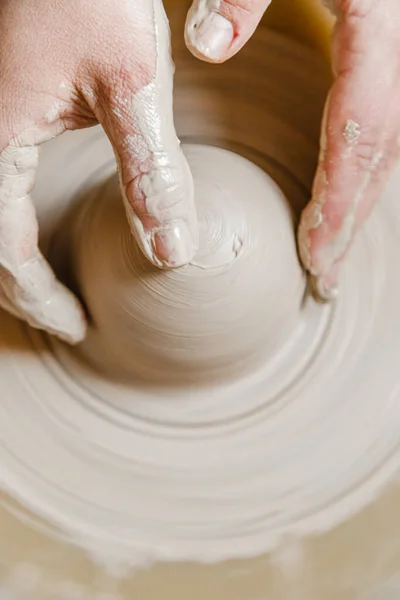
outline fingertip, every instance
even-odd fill
[[[172,269],[181,267],[190,262],[193,258],[197,250],[198,240],[196,231],[197,227],[196,223],[189,223],[183,219],[179,219],[169,222],[165,222],[149,230],[145,230],[139,219],[134,215],[128,215],[132,234],[141,250],[150,263],[159,268],[164,269]]]
[[[188,263],[192,260],[198,245],[198,231],[197,216],[194,198],[194,188],[193,179],[186,158],[180,148],[178,155],[171,161],[175,168],[165,168],[157,165],[148,173],[141,176],[139,180],[132,181],[123,191],[123,195],[128,221],[133,235],[143,253],[152,264],[159,268],[178,268]]]
[[[86,335],[87,329],[87,322],[84,310],[79,301],[73,293],[59,282],[57,282],[55,292],[47,303],[48,308],[47,315],[47,330],[52,330],[57,337],[70,344],[75,345],[83,341]]]
[[[23,302],[23,308],[19,306],[21,317],[32,327],[46,332],[57,337],[61,340],[71,345],[76,345],[83,341],[86,335],[87,329],[87,323],[85,314],[83,308],[77,298],[65,287],[60,282],[56,281],[53,288],[51,295],[47,297],[32,298],[29,302]]]
[[[48,333],[54,335],[61,341],[69,345],[74,346],[78,345],[83,342],[86,336],[86,327],[81,327],[75,331],[64,332],[60,331],[48,331]]]
[[[76,345],[82,342],[86,336],[87,328],[86,318],[83,309],[77,299],[67,290],[63,291],[56,302],[53,298],[49,303],[46,302],[42,304],[32,303],[24,308],[17,306],[9,300],[5,301],[1,300],[0,307],[5,310],[13,316],[25,322],[31,327],[48,333],[57,337],[62,341],[72,345]]]
[[[213,62],[223,61],[234,39],[234,28],[231,22],[223,16],[215,12],[205,12],[197,11],[192,7],[188,14],[185,29],[185,37],[186,45],[193,55],[202,60]]]
[[[222,62],[230,58],[239,51],[252,35],[269,4],[272,0],[221,0],[217,2],[213,0],[194,0],[193,4],[188,13],[185,29],[185,37],[188,48],[196,57],[209,62]]]
[[[338,288],[336,280],[329,275],[327,276],[320,276],[310,275],[310,279],[312,292],[316,300],[325,303],[331,302],[337,298],[338,292]]]
[[[301,261],[306,270],[311,273],[313,272],[313,264],[311,232],[319,227],[322,221],[321,208],[318,203],[311,201],[303,211],[300,222],[297,235],[298,243],[298,248]]]
[[[152,247],[153,255],[161,267],[168,268],[178,268],[190,262],[193,258],[197,248],[194,232],[190,228],[189,224],[182,220],[172,222],[167,225],[152,232]]]
[[[298,231],[298,246],[300,259],[305,269],[309,275],[312,293],[315,299],[321,302],[329,302],[335,299],[338,293],[338,263],[334,262],[328,238],[324,229],[321,203],[314,199],[308,205],[303,212]]]
[[[72,310],[67,324],[61,323],[58,328],[53,331],[49,330],[49,333],[52,333],[57,336],[60,340],[72,346],[77,345],[84,341],[87,333],[87,322],[82,309],[78,306]]]

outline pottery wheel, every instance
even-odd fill
[[[156,560],[190,560],[211,561],[266,552],[287,534],[323,531],[357,511],[379,493],[400,466],[400,315],[400,273],[399,269],[400,209],[396,194],[400,180],[398,175],[363,230],[344,268],[337,301],[328,305],[317,304],[308,294],[296,254],[294,224],[307,199],[317,151],[318,122],[329,79],[321,62],[306,48],[262,29],[238,58],[218,68],[199,63],[178,48],[175,110],[178,130],[199,186],[205,186],[200,204],[201,251],[190,266],[163,274],[144,264],[123,221],[111,149],[101,130],[65,135],[45,151],[35,192],[42,224],[49,242],[73,203],[78,213],[73,254],[75,282],[94,315],[87,341],[76,351],[1,312],[0,319],[0,418],[2,425],[2,483],[11,512],[19,501],[19,517],[101,555],[118,557],[133,564]],[[109,238],[98,251],[98,268],[89,285],[101,287],[101,278],[147,293],[166,294],[172,306],[181,299],[181,313],[188,320],[188,279],[198,294],[198,320],[179,321],[179,310],[172,319],[157,322],[164,337],[180,331],[180,350],[170,363],[159,356],[155,371],[136,371],[131,352],[137,352],[143,329],[125,350],[118,377],[111,376],[117,366],[113,337],[107,337],[98,321],[107,302],[111,311],[119,292],[103,286],[104,300],[86,288],[100,219],[109,222]],[[193,343],[203,334],[224,342],[224,354],[211,345],[216,370],[207,369],[203,348]],[[233,190],[220,185],[217,161],[232,171]],[[221,186],[221,203],[207,205],[207,186]],[[265,196],[245,187],[242,171],[259,182]],[[212,327],[213,299],[229,309]],[[235,226],[227,238],[223,224],[228,209]],[[148,351],[158,346],[151,316]],[[209,168],[195,170],[200,152]],[[279,316],[280,327],[273,328],[274,315],[265,310],[266,305]],[[118,271],[121,256],[130,269]],[[288,269],[280,273],[280,259]],[[276,232],[267,219],[277,222]]]

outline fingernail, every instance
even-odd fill
[[[163,267],[177,268],[186,264],[193,258],[196,250],[196,245],[187,223],[184,221],[177,221],[165,228],[156,230],[152,236],[152,246],[154,253]]]
[[[210,12],[200,24],[193,23],[192,28],[191,42],[196,49],[200,54],[213,60],[217,60],[222,58],[231,44],[234,36],[233,24],[227,19],[220,15],[214,12]]]

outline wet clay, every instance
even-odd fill
[[[247,160],[226,150],[200,145],[186,145],[184,150],[193,174],[200,235],[198,252],[190,263],[181,269],[160,271],[143,258],[129,231],[115,177],[106,183],[73,218],[73,234],[67,230],[67,242],[73,253],[71,269],[94,324],[80,352],[102,372],[132,380],[149,380],[153,383],[182,386],[184,382],[218,384],[223,380],[233,381],[250,373],[275,357],[302,325],[301,309],[305,288],[305,280],[297,255],[292,212],[282,193],[265,172]]]
[[[400,210],[397,198],[399,174],[361,233],[344,268],[337,301],[323,306],[309,297],[296,253],[295,228],[299,212],[306,202],[315,165],[321,109],[329,81],[322,63],[307,48],[261,29],[252,44],[234,61],[217,68],[201,64],[178,49],[175,107],[178,132],[193,171],[200,226],[200,248],[192,263],[176,271],[162,272],[148,265],[128,232],[119,195],[111,149],[100,130],[57,139],[43,164],[36,191],[42,203],[42,226],[52,240],[75,198],[76,219],[70,229],[71,249],[66,259],[92,318],[88,339],[77,351],[26,327],[6,314],[1,314],[0,419],[3,425],[2,483],[7,493],[7,509],[36,529],[85,549],[96,562],[141,565],[156,561],[216,561],[257,555],[275,549],[288,537],[300,539],[330,530],[375,499],[398,472],[400,431],[399,317],[400,277],[397,266],[400,234]]]

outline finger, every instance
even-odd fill
[[[162,268],[172,268],[182,266],[191,260],[197,247],[197,224],[192,177],[174,128],[172,102],[173,65],[170,57],[169,30],[161,2],[156,1],[158,35],[156,55],[154,47],[143,48],[142,53],[150,56],[140,68],[144,84],[140,88],[137,77],[138,69],[131,65],[124,69],[124,77],[120,76],[121,68],[115,77],[106,72],[95,93],[98,99],[94,112],[105,130],[113,146],[119,167],[121,187],[128,219],[132,232],[145,255],[155,265]],[[154,53],[154,63],[150,58]]]
[[[238,52],[253,34],[262,16],[272,0],[194,0],[187,17],[185,28],[185,40],[190,51],[199,58],[211,62],[222,62],[228,59]]]
[[[319,163],[314,182],[311,201],[303,212],[298,235],[300,254],[304,265],[314,278],[315,287],[321,299],[331,299],[335,294],[341,264],[348,252],[356,234],[367,217],[374,203],[381,194],[389,173],[396,161],[398,154],[397,133],[400,125],[396,104],[398,95],[397,68],[388,68],[393,62],[393,56],[387,55],[380,45],[364,43],[364,38],[372,39],[376,36],[367,24],[367,31],[355,32],[344,21],[339,23],[335,41],[334,68],[338,75],[327,100],[322,127]],[[366,47],[362,55],[356,49]],[[345,47],[351,52],[342,52]]]
[[[57,281],[50,267],[38,249],[38,227],[34,207],[30,196],[38,161],[38,149],[34,146],[20,146],[13,141],[0,155],[0,304],[11,313],[25,320],[33,327],[45,330],[71,343],[76,343],[82,340],[85,334],[85,320],[79,304],[73,295]]]

